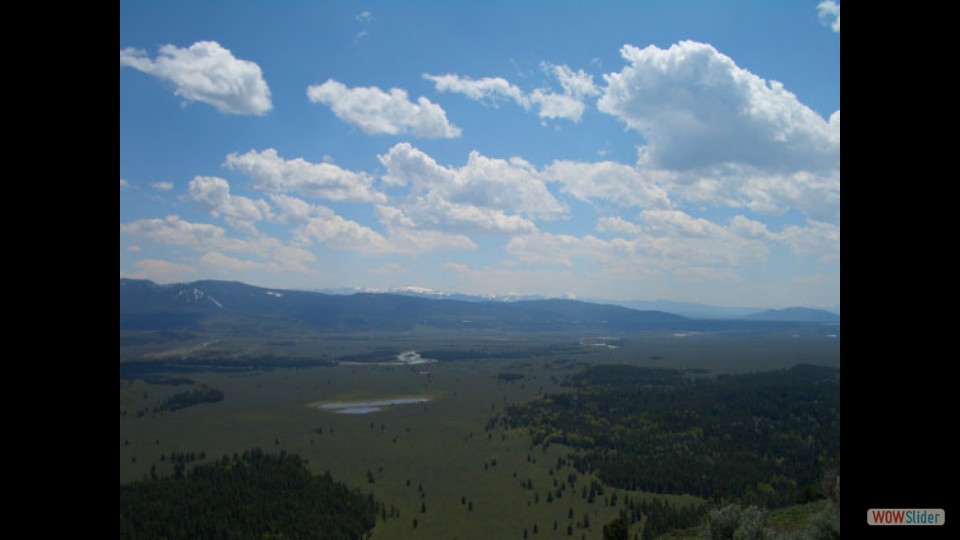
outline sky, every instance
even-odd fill
[[[840,303],[840,6],[834,1],[415,1],[120,1],[120,276],[167,283],[211,279],[234,280],[267,287],[305,289],[419,287],[473,294],[522,294],[613,300],[668,300],[728,306],[838,308]]]

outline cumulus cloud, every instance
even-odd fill
[[[212,41],[200,41],[187,48],[180,48],[169,44],[161,47],[156,59],[150,59],[145,51],[133,48],[120,49],[120,66],[133,68],[172,84],[175,93],[187,102],[197,101],[211,105],[223,113],[243,115],[263,115],[272,109],[270,90],[262,75],[261,69],[256,63],[235,58],[231,51]]]
[[[556,78],[562,89],[563,93],[557,93],[545,88],[538,88],[528,93],[501,77],[491,77],[474,79],[453,74],[437,75],[423,74],[424,79],[433,82],[437,91],[459,93],[472,100],[496,107],[503,102],[512,101],[526,110],[536,107],[541,118],[570,120],[576,123],[580,121],[586,108],[585,99],[600,93],[593,82],[593,77],[581,70],[575,72],[566,65],[555,65],[544,62],[540,67],[547,73]]]
[[[377,210],[378,219],[387,229],[390,246],[393,251],[399,253],[418,253],[439,250],[476,250],[478,245],[466,235],[444,231],[417,228],[410,219],[405,216],[402,210],[390,207],[380,206]]]
[[[506,251],[524,263],[573,266],[576,259],[599,264],[607,264],[617,257],[629,256],[633,249],[629,242],[619,238],[604,240],[591,235],[580,237],[572,235],[539,232],[513,237],[507,244]]]
[[[336,116],[342,120],[358,127],[366,134],[380,134],[397,135],[408,134],[425,138],[455,138],[461,136],[461,130],[447,120],[446,114],[442,107],[421,96],[416,103],[411,102],[406,91],[396,88],[384,91],[376,87],[360,87],[350,88],[337,81],[331,79],[322,84],[310,86],[307,91],[308,99],[314,103],[320,103],[330,107]]]
[[[592,75],[590,75],[581,70],[574,71],[566,65],[556,65],[544,62],[541,67],[546,72],[551,73],[556,77],[564,92],[564,94],[577,99],[581,99],[600,94],[599,89],[595,86]]]
[[[734,217],[728,227],[676,210],[647,210],[640,214],[643,235],[637,237],[639,247],[649,254],[673,267],[696,265],[745,266],[765,264],[769,255],[769,247],[759,223],[740,216]]]
[[[784,229],[777,237],[779,241],[789,245],[795,254],[802,256],[815,256],[824,261],[839,260],[840,254],[840,229],[839,225],[824,222],[812,221],[803,226],[790,226]]]
[[[372,20],[373,16],[371,12],[367,10],[365,10],[356,16],[356,20],[364,23],[369,21]]]
[[[464,235],[454,235],[433,231],[413,230],[405,227],[387,223],[388,234],[385,236],[369,228],[328,211],[318,217],[309,219],[300,232],[302,238],[319,241],[334,248],[367,253],[406,253],[410,254],[447,249],[475,249],[477,245]]]
[[[135,271],[129,276],[138,279],[148,279],[160,283],[171,283],[184,281],[191,278],[197,273],[196,269],[190,266],[157,259],[144,259],[134,264]]]
[[[271,201],[275,209],[273,216],[276,221],[280,223],[291,224],[300,224],[304,223],[314,216],[319,214],[319,207],[308,203],[298,198],[280,194],[275,194],[270,196]]]
[[[535,227],[532,218],[555,219],[565,215],[567,208],[550,193],[540,172],[531,164],[520,158],[502,159],[488,158],[473,150],[463,168],[443,167],[431,157],[408,143],[399,143],[379,158],[386,170],[384,181],[394,185],[409,186],[409,193],[400,206],[409,224],[424,227],[459,228],[481,232],[507,234],[533,231]]]
[[[121,178],[120,181],[120,190],[123,190],[129,187],[129,182],[126,180]]]
[[[150,239],[154,242],[161,244],[186,247],[197,251],[220,250],[241,251],[245,244],[239,240],[228,238],[224,229],[210,224],[194,223],[186,221],[175,215],[170,215],[165,218],[144,219],[127,223],[120,225],[120,232]]]
[[[529,108],[531,104],[525,93],[518,87],[499,77],[476,79],[461,77],[455,74],[437,75],[423,74],[424,79],[432,81],[438,92],[449,92],[462,94],[472,100],[496,107],[502,102],[510,100],[525,108]]]
[[[796,208],[815,221],[835,221],[839,219],[840,183],[840,111],[825,119],[806,106],[776,81],[767,81],[741,68],[710,45],[685,40],[665,50],[652,45],[643,49],[626,44],[620,52],[627,64],[621,71],[604,75],[606,85],[597,106],[600,111],[614,116],[643,137],[635,165],[557,162],[551,171],[564,186],[564,191],[583,200],[606,197],[624,206],[657,204],[667,209],[667,198],[704,205],[746,208],[756,213],[777,214]],[[633,186],[644,186],[646,197],[633,196]],[[593,177],[602,173],[599,181]]]
[[[647,272],[677,272],[681,269],[698,268],[705,269],[701,275],[730,276],[726,269],[758,265],[766,262],[770,251],[769,242],[780,239],[766,229],[765,225],[742,216],[735,216],[726,226],[676,210],[654,209],[641,212],[637,223],[617,216],[599,218],[596,229],[600,236],[577,236],[538,232],[515,237],[508,243],[507,252],[523,263],[573,266],[577,260],[587,264],[601,264],[609,269],[627,272],[631,269]]]
[[[316,260],[316,256],[301,247],[288,245],[275,238],[262,235],[244,238],[229,237],[225,229],[209,224],[188,222],[174,214],[162,219],[144,219],[120,224],[120,233],[149,240],[157,244],[180,247],[199,253],[221,253],[248,254],[261,258],[267,263],[272,263],[287,271],[302,273],[308,271],[307,264]]]
[[[598,103],[598,109],[619,119],[629,128],[640,132],[647,141],[640,159],[651,166],[675,170],[685,170],[734,163],[778,171],[816,170],[831,169],[839,166],[839,141],[834,139],[829,122],[803,104],[779,82],[765,80],[739,67],[729,58],[708,44],[684,41],[664,50],[652,45],[643,49],[625,44],[620,53],[629,64],[619,72],[603,75],[607,85]]]
[[[679,210],[649,210],[642,212],[641,217],[647,224],[646,230],[652,233],[660,233],[671,236],[680,236],[706,238],[715,238],[723,233],[723,227],[703,218],[697,218]]]
[[[617,216],[612,217],[604,217],[599,219],[596,228],[598,232],[616,234],[614,235],[637,236],[643,234],[643,227]]]
[[[835,1],[828,0],[824,0],[817,5],[817,10],[821,23],[831,28],[836,33],[840,34],[840,3]]]
[[[165,191],[169,191],[173,189],[174,185],[170,182],[164,181],[155,182],[151,183],[151,187],[156,190],[161,192]]]
[[[351,251],[380,253],[392,251],[389,241],[377,232],[356,222],[343,218],[328,208],[322,208],[317,217],[309,218],[299,231],[298,236],[302,241],[309,242],[315,240],[332,247]]]
[[[222,217],[233,226],[249,232],[253,232],[255,223],[268,217],[270,213],[270,207],[264,200],[255,201],[247,197],[231,195],[229,183],[225,180],[217,177],[196,176],[189,184],[188,193],[190,198],[201,205],[215,217]]]
[[[744,217],[746,216],[738,215],[730,219],[730,230],[735,234],[741,237],[746,238],[769,240],[777,238],[767,227],[766,224]]]
[[[476,244],[466,236],[426,230],[414,230],[412,223],[403,216],[400,210],[385,206],[377,206],[376,211],[379,222],[385,227],[385,234],[359,223],[344,218],[328,207],[317,205],[286,195],[274,195],[270,197],[276,209],[272,219],[277,222],[294,225],[293,236],[296,243],[307,247],[316,242],[338,249],[366,253],[388,253],[412,254],[445,249],[476,249]]]
[[[560,160],[554,162],[546,168],[544,174],[550,179],[561,183],[562,191],[584,201],[609,200],[621,206],[656,207],[669,207],[671,204],[668,192],[656,182],[656,175],[649,172],[644,172],[632,166],[608,161],[590,163]]]
[[[387,197],[373,189],[373,178],[365,173],[358,173],[347,170],[330,163],[312,163],[300,158],[288,160],[281,157],[275,149],[270,148],[261,152],[252,150],[242,155],[234,153],[227,156],[225,166],[233,170],[237,170],[250,176],[253,188],[270,193],[295,193],[312,198],[336,201],[363,202],[385,202]]]

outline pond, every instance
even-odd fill
[[[430,400],[427,398],[418,396],[416,397],[404,397],[387,399],[370,401],[359,401],[328,403],[312,403],[310,406],[343,414],[366,414],[380,411],[382,408],[391,406],[424,403]]]

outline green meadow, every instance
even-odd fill
[[[602,538],[602,525],[616,518],[621,508],[607,503],[614,493],[637,500],[654,495],[606,488],[605,495],[589,502],[582,493],[595,479],[557,461],[572,450],[560,444],[535,448],[524,429],[508,430],[487,422],[508,405],[567,390],[560,383],[587,365],[615,364],[707,370],[711,373],[748,372],[786,367],[802,362],[839,367],[839,343],[824,333],[734,334],[692,334],[654,333],[611,336],[555,334],[459,335],[440,331],[391,335],[310,336],[302,340],[272,339],[273,344],[207,335],[186,343],[168,344],[166,359],[183,357],[176,350],[191,349],[209,355],[191,358],[242,359],[247,356],[288,354],[297,358],[331,359],[351,355],[374,362],[405,351],[440,351],[456,360],[414,365],[349,365],[228,371],[169,372],[162,376],[191,379],[192,383],[171,384],[152,378],[120,381],[120,483],[173,474],[172,454],[194,454],[197,464],[257,447],[269,452],[287,451],[301,455],[315,473],[331,472],[333,478],[374,497],[385,506],[372,535],[373,539],[589,538]],[[385,400],[414,397],[429,399],[423,403],[391,405],[367,414],[345,414],[316,407],[318,403]],[[157,408],[171,396],[202,385],[222,391],[225,399],[170,411]],[[163,355],[163,345],[154,341],[127,356],[145,362]],[[698,501],[693,496],[657,494],[676,502]]]

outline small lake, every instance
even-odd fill
[[[384,407],[422,403],[428,402],[430,399],[423,397],[404,397],[371,401],[360,401],[329,403],[313,403],[310,406],[343,414],[367,414],[380,411]]]

